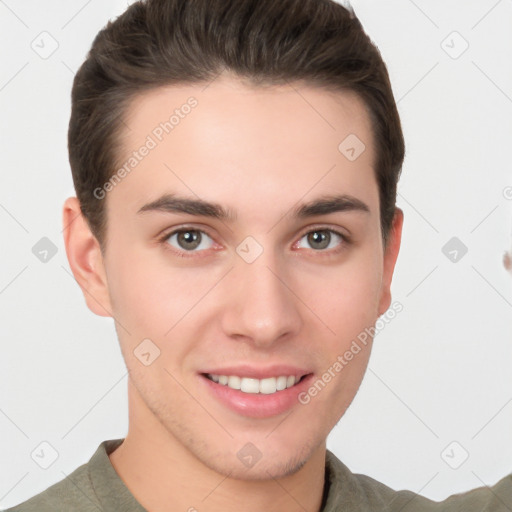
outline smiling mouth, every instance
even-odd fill
[[[296,385],[311,374],[306,374],[301,376],[289,375],[285,375],[260,379],[236,376],[219,375],[206,373],[200,375],[202,375],[211,381],[216,383],[244,393],[253,394],[273,394],[290,388]]]

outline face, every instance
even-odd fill
[[[103,262],[109,309],[113,317],[134,391],[130,423],[155,425],[209,468],[232,477],[257,479],[294,473],[315,451],[324,448],[326,437],[354,399],[366,369],[371,348],[371,337],[349,361],[344,356],[356,339],[390,307],[389,287],[399,245],[401,218],[398,211],[394,234],[386,252],[383,248],[380,227],[378,188],[373,169],[374,156],[370,122],[363,103],[356,96],[299,85],[256,89],[225,75],[208,85],[164,87],[137,97],[128,111],[119,162],[126,162],[138,151],[137,160],[116,184],[105,187],[108,224],[107,248]],[[246,455],[262,457],[250,470],[241,461]],[[355,152],[340,144],[352,133],[360,140],[350,139]],[[161,128],[177,108],[172,128]],[[105,310],[90,302],[94,312],[105,316]]]

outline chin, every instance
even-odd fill
[[[218,467],[210,468],[233,479],[251,481],[265,481],[271,479],[279,479],[287,477],[296,473],[304,467],[310,456],[303,457],[301,453],[293,454],[285,454],[283,453],[276,456],[263,457],[251,467],[244,467],[237,458],[233,466],[232,459],[226,460],[222,468]]]

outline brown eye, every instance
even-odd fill
[[[192,252],[199,252],[195,249],[206,249],[210,248],[207,242],[208,238],[211,242],[211,238],[203,231],[194,229],[184,229],[180,230],[176,230],[165,237],[165,242],[172,246],[175,249],[179,251]],[[171,242],[175,239],[174,243]]]
[[[348,238],[334,230],[330,229],[315,229],[303,235],[301,239],[306,239],[308,246],[316,251],[324,251],[327,249],[334,249],[342,247],[348,243]]]
[[[315,231],[308,234],[308,242],[313,248],[318,249],[324,249],[328,247],[331,239],[330,233],[326,231]]]

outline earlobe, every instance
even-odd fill
[[[395,266],[399,252],[401,243],[402,231],[404,216],[403,212],[398,206],[395,210],[392,227],[390,231],[388,243],[384,254],[383,271],[381,290],[381,296],[378,314],[380,316],[385,313],[390,306],[392,298],[390,289]]]
[[[103,258],[98,241],[92,233],[81,211],[79,202],[76,197],[71,197],[65,200],[63,208],[63,234],[68,261],[73,274],[81,289],[89,309],[94,313],[100,316],[112,317],[112,311]]]

